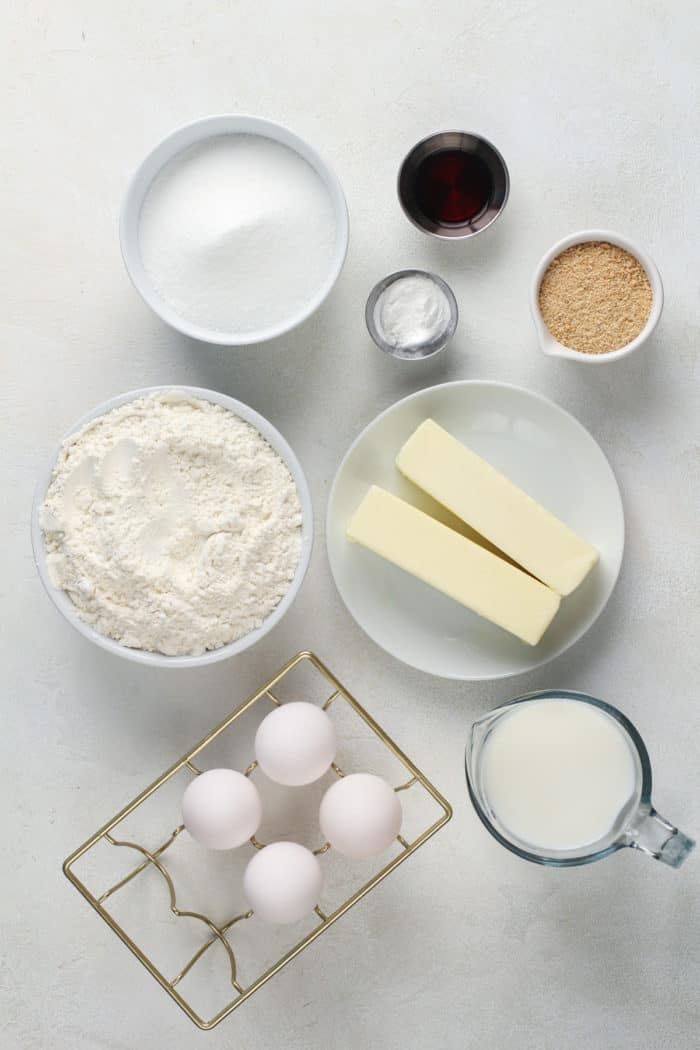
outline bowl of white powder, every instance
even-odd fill
[[[179,128],[162,140],[138,167],[127,190],[120,216],[120,241],[125,267],[138,293],[163,321],[186,335],[205,342],[229,346],[258,343],[282,335],[306,320],[328,296],[342,269],[348,245],[348,216],[344,195],[337,176],[311,146],[284,127],[258,117],[225,115],[208,117]]]
[[[242,403],[218,392],[190,387],[156,387],[126,393],[96,407],[69,430],[38,483],[32,513],[32,542],[38,571],[47,592],[62,615],[84,636],[111,652],[131,660],[162,667],[193,667],[227,658],[247,649],[271,630],[289,608],[301,587],[311,555],[313,524],[309,487],[297,458],[281,434],[262,416]]]
[[[459,312],[454,294],[445,281],[436,274],[416,269],[407,269],[390,274],[375,285],[368,298],[365,311],[366,324],[371,338],[383,352],[401,360],[424,360],[434,356],[446,347],[454,335],[458,322]]]

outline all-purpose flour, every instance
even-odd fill
[[[309,302],[327,277],[334,251],[336,228],[331,198],[321,178],[306,160],[283,144],[254,134],[224,135],[186,149],[163,168],[146,194],[139,221],[139,245],[143,264],[155,288],[182,318],[214,331],[244,333],[268,328],[289,318]]]
[[[221,406],[187,397],[174,391],[134,400],[89,423],[63,445],[43,506],[41,519],[52,583],[68,592],[81,618],[123,645],[171,655],[197,654],[225,645],[261,625],[287,591],[298,566],[301,547],[301,508],[295,484],[285,463],[255,428]]]

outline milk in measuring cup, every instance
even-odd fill
[[[507,834],[527,845],[543,850],[574,850],[602,840],[621,827],[638,801],[640,792],[637,762],[627,735],[614,719],[603,711],[589,704],[563,698],[535,700],[517,704],[494,725],[484,743],[481,765],[481,786],[491,812]]]

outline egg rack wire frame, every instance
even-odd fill
[[[63,865],[65,875],[197,1027],[203,1030],[211,1030],[242,1004],[401,864],[445,824],[453,816],[450,805],[423,774],[345,688],[327,667],[312,652],[299,652],[271,680],[234,710],[232,714],[67,858]],[[410,774],[407,781],[395,787],[396,791],[408,790],[420,785],[434,800],[442,811],[440,817],[410,842],[398,834],[401,852],[331,913],[327,915],[318,907],[314,910],[319,923],[301,940],[246,987],[238,981],[236,957],[228,935],[236,924],[252,917],[253,911],[242,912],[219,926],[205,914],[178,908],[175,884],[163,861],[163,856],[184,828],[179,824],[157,849],[149,850],[137,842],[125,841],[113,834],[115,828],[181,770],[188,769],[195,777],[201,772],[194,759],[257,702],[281,704],[274,691],[291,671],[302,663],[309,664],[327,681],[330,691],[323,705],[324,711],[337,701],[344,701],[358,715]],[[157,870],[167,885],[171,913],[176,917],[200,920],[208,933],[201,946],[174,977],[166,977],[105,907],[106,901],[150,866]],[[202,1018],[178,989],[178,984],[217,941],[223,946],[230,968],[230,981],[235,997],[209,1020]],[[127,874],[96,897],[73,871],[75,863],[102,840],[116,848],[133,850],[145,858]],[[332,847],[326,843],[313,852],[320,855]],[[253,836],[251,843],[257,850],[265,846]],[[333,769],[339,778],[346,774],[334,762]],[[258,764],[253,761],[245,772],[249,776]]]

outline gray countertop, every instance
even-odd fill
[[[195,1039],[213,1047],[463,1048],[535,1050],[692,1047],[699,1037],[700,856],[677,873],[628,850],[589,868],[559,872],[528,865],[500,848],[483,830],[467,802],[462,752],[471,720],[500,701],[534,688],[556,686],[583,689],[622,707],[642,732],[652,756],[658,808],[692,835],[700,832],[697,557],[698,363],[697,190],[700,26],[694,4],[510,2],[277,2],[113,4],[47,0],[14,6],[3,28],[2,295],[3,631],[3,724],[0,736],[4,842],[0,863],[4,1047],[78,1050],[191,1047]],[[61,860],[297,649],[316,650],[452,801],[455,818],[429,844],[213,1034],[201,1037],[61,875]],[[368,640],[343,608],[330,577],[323,540],[325,506],[334,471],[352,438],[380,411],[411,390],[455,378],[503,379],[546,394],[581,419],[608,455],[622,487],[628,540],[621,576],[608,608],[585,638],[552,665],[511,681],[469,685],[432,679],[392,660]],[[312,487],[318,537],[301,596],[279,628],[241,658],[197,672],[167,673],[125,663],[91,646],[62,621],[43,593],[30,555],[29,514],[35,475],[64,430],[94,404],[128,389],[171,381],[213,387],[251,404],[279,427],[299,455]],[[228,351],[195,344],[167,329],[143,305],[124,274],[117,237],[117,211],[129,174],[157,139],[183,121],[221,111],[257,113],[287,124],[316,145],[334,165],[346,190],[351,220],[350,252],[339,284],[318,314],[291,336],[248,350]],[[610,366],[586,368],[540,355],[526,300],[531,269],[554,240],[585,226],[617,229],[646,246],[662,273],[668,298],[661,324],[645,351]],[[472,243],[439,243],[422,237],[403,217],[394,192],[398,163],[415,140],[447,126],[482,131],[500,147],[510,167],[513,194],[501,220]],[[452,284],[462,316],[453,346],[433,362],[408,366],[381,356],[366,335],[362,308],[372,284],[388,271],[413,265],[436,271]]]

